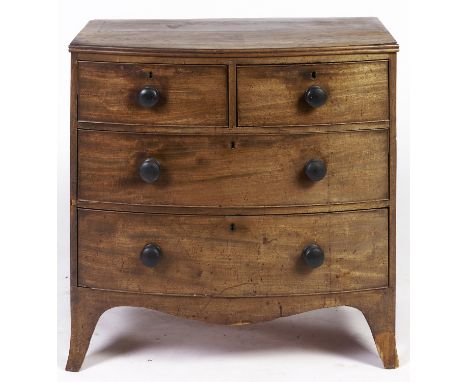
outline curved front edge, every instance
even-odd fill
[[[350,306],[361,310],[369,324],[380,356],[386,368],[392,368],[397,367],[398,361],[395,348],[394,329],[394,292],[391,288],[318,295],[285,296],[265,297],[242,297],[238,298],[191,296],[174,296],[130,293],[77,287],[72,289],[72,334],[69,359],[67,365],[67,370],[76,371],[81,367],[93,331],[99,318],[103,312],[113,307],[124,306],[149,308],[177,316],[217,324],[231,325],[252,323],[271,320],[322,308],[341,306]]]

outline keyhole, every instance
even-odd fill
[[[230,145],[231,149],[235,149],[236,147],[236,145],[234,141],[232,141]]]
[[[148,74],[148,78],[151,78],[149,79],[153,78],[153,73],[151,70]]]
[[[236,227],[234,223],[231,223],[230,225],[230,229],[231,231],[235,231]]]
[[[312,79],[316,79],[316,73],[317,72],[313,71],[310,76],[311,76]]]

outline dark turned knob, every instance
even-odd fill
[[[143,249],[140,254],[140,259],[145,266],[150,267],[154,267],[158,262],[162,256],[162,252],[161,248],[157,245],[151,244],[147,244]]]
[[[327,172],[327,168],[325,163],[323,160],[319,159],[312,159],[307,162],[304,167],[304,171],[307,177],[312,181],[318,181],[324,178]]]
[[[302,256],[305,262],[308,266],[312,268],[316,268],[322,265],[324,261],[324,252],[321,247],[315,244],[312,244],[306,247],[305,247],[303,251]]]
[[[149,108],[154,106],[159,102],[160,98],[160,94],[158,90],[154,88],[147,86],[146,86],[138,92],[138,103],[143,107]]]
[[[304,98],[307,104],[315,108],[319,107],[325,104],[327,99],[327,94],[321,87],[317,86],[313,86],[306,90],[306,91],[304,95]]]
[[[160,173],[160,165],[158,161],[156,159],[152,158],[148,158],[140,165],[139,170],[140,178],[147,183],[152,183],[159,179]]]

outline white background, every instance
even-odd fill
[[[1,32],[1,87],[2,134],[0,139],[1,247],[2,264],[0,271],[4,362],[0,374],[4,380],[81,380],[85,381],[130,380],[282,380],[289,378],[306,378],[310,380],[408,380],[409,363],[408,316],[408,259],[412,269],[411,366],[414,376],[426,380],[462,380],[466,338],[463,294],[466,264],[466,186],[466,87],[464,37],[466,33],[464,13],[448,1],[436,4],[398,1],[291,1],[286,2],[246,1],[227,2],[213,1],[179,2],[127,1],[108,1],[50,2],[17,2],[15,8],[3,1]],[[320,16],[378,16],[400,43],[398,74],[398,283],[397,338],[402,367],[396,371],[381,370],[368,330],[358,311],[345,308],[318,311],[243,328],[213,327],[145,310],[120,308],[107,313],[99,324],[82,371],[77,374],[63,372],[68,344],[67,280],[68,262],[68,104],[69,59],[66,46],[90,18],[311,17]],[[411,258],[409,248],[409,134],[411,130]],[[409,100],[409,86],[411,90],[411,115]]]

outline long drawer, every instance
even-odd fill
[[[177,216],[84,210],[78,211],[78,268],[79,286],[146,293],[194,295],[229,296],[256,296],[306,294],[384,287],[388,284],[388,214],[386,209],[355,212],[302,215],[270,216],[217,216],[181,215]],[[323,256],[322,260],[311,264],[305,261],[303,250],[312,246],[320,248]],[[142,256],[142,250],[149,245],[158,248],[157,262],[148,264]]]
[[[78,200],[158,206],[262,207],[267,206],[304,206],[388,199],[388,132],[384,130],[338,133],[321,133],[302,135],[257,135],[217,136],[211,135],[185,136],[102,132],[80,130],[78,137]],[[158,169],[158,179],[148,183],[142,180],[142,168],[149,159]],[[311,161],[319,161],[322,166],[323,179],[308,178],[305,168]]]

